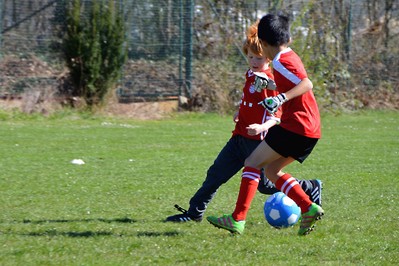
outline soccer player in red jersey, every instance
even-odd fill
[[[244,233],[246,216],[253,198],[256,192],[258,182],[263,168],[267,177],[275,184],[276,188],[294,200],[301,210],[302,217],[298,235],[306,235],[312,231],[315,223],[324,215],[324,211],[320,206],[313,202],[300,186],[299,182],[288,173],[283,172],[283,168],[295,161],[302,163],[312,151],[321,135],[320,116],[317,104],[312,90],[313,85],[308,76],[301,60],[297,54],[288,46],[291,41],[288,16],[268,14],[261,19],[258,26],[258,37],[261,41],[264,53],[273,62],[273,72],[279,95],[267,98],[259,103],[271,114],[282,108],[281,123],[271,128],[265,138],[245,161],[240,189],[235,209],[232,214],[219,217],[211,216],[206,219],[217,227],[228,230],[233,233]]]
[[[243,51],[247,58],[249,68],[245,75],[245,83],[243,90],[238,112],[234,115],[233,119],[236,124],[231,137],[224,147],[219,153],[212,166],[208,169],[205,181],[190,200],[188,211],[175,204],[175,206],[181,213],[167,217],[165,221],[172,222],[180,222],[201,221],[208,205],[215,195],[219,187],[241,170],[244,165],[245,160],[264,138],[267,132],[271,127],[280,122],[280,110],[272,116],[262,105],[257,104],[268,97],[278,96],[273,79],[273,75],[269,66],[270,62],[263,53],[262,47],[257,35],[257,27],[258,21],[248,29],[246,41],[243,46]],[[308,194],[314,198],[321,199],[319,194],[321,188],[318,180],[300,180],[301,185]],[[264,194],[272,194],[276,192],[274,187],[264,186],[263,181],[259,186],[259,191]]]

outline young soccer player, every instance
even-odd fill
[[[174,206],[182,213],[167,217],[165,221],[174,222],[178,222],[201,221],[208,205],[215,195],[219,187],[225,183],[239,171],[243,168],[245,160],[264,138],[268,130],[279,121],[280,111],[273,116],[263,107],[257,103],[268,97],[277,96],[277,91],[266,89],[266,87],[275,89],[273,80],[273,76],[269,67],[269,61],[263,53],[262,47],[257,36],[257,22],[248,29],[246,41],[243,46],[243,51],[247,56],[249,68],[245,75],[246,81],[243,89],[243,93],[238,112],[234,116],[235,128],[231,137],[219,154],[215,160],[212,166],[208,169],[206,178],[202,185],[190,200],[189,207],[187,211],[177,205]],[[305,190],[317,200],[321,201],[320,193],[314,193],[321,190],[321,182],[318,180],[304,180],[300,182]],[[266,185],[262,181],[258,189],[262,193],[271,194],[275,192],[274,188],[267,184],[266,178]]]
[[[268,14],[261,19],[258,26],[258,37],[261,41],[266,58],[273,59],[273,72],[279,95],[267,98],[259,103],[270,113],[275,113],[281,105],[282,110],[281,123],[269,129],[268,133],[264,139],[245,161],[239,194],[233,214],[218,217],[211,216],[206,219],[214,226],[228,230],[233,233],[243,233],[248,210],[256,192],[262,168],[265,170],[265,174],[275,185],[278,189],[294,200],[301,210],[302,217],[298,234],[305,235],[312,231],[316,220],[321,219],[324,212],[320,206],[312,202],[296,180],[288,173],[283,172],[283,168],[296,160],[301,163],[306,159],[313,149],[321,135],[319,110],[312,90],[313,85],[308,77],[302,62],[298,55],[288,46],[291,41],[288,16]]]

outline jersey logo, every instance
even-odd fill
[[[254,84],[251,84],[250,89],[249,87],[249,92],[252,94],[256,92],[256,90]]]

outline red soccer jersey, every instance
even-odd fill
[[[239,121],[237,122],[233,131],[233,135],[240,135],[250,139],[263,140],[265,136],[266,132],[260,134],[255,136],[248,135],[246,127],[252,124],[264,124],[267,120],[267,116],[270,116],[262,105],[257,103],[261,102],[264,98],[276,96],[279,92],[265,89],[260,92],[256,92],[254,87],[255,77],[252,70],[248,70],[245,75],[246,79],[241,100],[240,99],[239,113],[238,117]],[[272,79],[274,79],[270,68],[263,71],[266,75]],[[280,111],[275,113],[275,117],[280,117]]]
[[[280,126],[292,132],[311,138],[321,138],[321,129],[320,116],[317,103],[312,90],[310,90],[304,94],[291,99],[282,105],[282,113]],[[273,61],[273,72],[278,91],[280,94],[288,91],[297,85],[302,79],[307,78],[307,74],[302,62],[298,55],[289,48],[287,48],[276,55]]]

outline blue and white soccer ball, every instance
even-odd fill
[[[301,213],[300,209],[294,201],[283,193],[281,192],[277,192],[269,197],[266,201],[264,205],[264,214],[267,221],[270,225],[278,229],[290,227],[296,224],[300,217]]]

